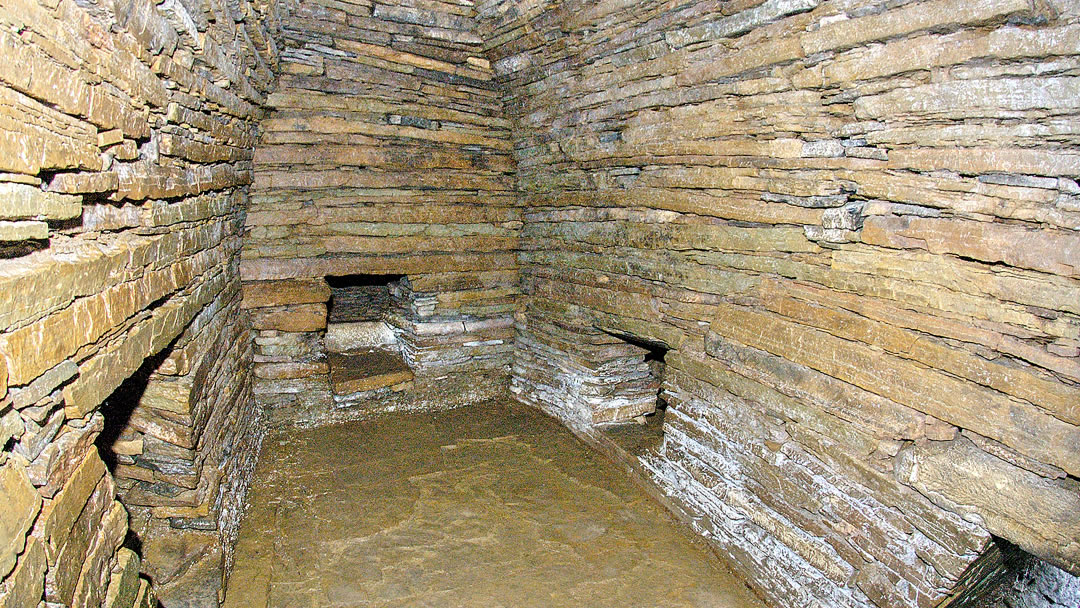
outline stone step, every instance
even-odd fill
[[[414,376],[399,353],[384,350],[372,349],[371,350],[329,354],[330,382],[334,395],[349,395],[384,388],[394,388],[412,381]]]

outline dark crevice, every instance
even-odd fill
[[[102,404],[100,410],[104,418],[104,429],[95,441],[100,454],[110,471],[114,471],[121,458],[114,452],[114,446],[123,436],[133,415],[149,384],[153,372],[158,369],[172,351],[172,344],[159,353],[146,359],[137,371],[123,382]]]

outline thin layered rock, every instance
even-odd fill
[[[512,351],[512,315],[517,292],[516,251],[521,221],[514,189],[509,122],[504,118],[492,71],[483,54],[471,3],[446,2],[406,3],[303,2],[291,8],[283,20],[281,77],[268,103],[271,110],[255,155],[255,180],[242,263],[246,289],[261,290],[268,285],[360,275],[401,275],[390,312],[341,311],[351,298],[344,292],[335,297],[332,314],[348,318],[382,317],[394,328],[402,355],[417,378],[414,398],[434,404],[447,392],[436,387],[451,374],[505,375]],[[312,303],[269,298],[261,300],[256,318],[257,370],[256,394],[280,422],[318,420],[320,411],[335,417],[320,339],[327,320],[316,321],[328,298]],[[495,395],[506,382],[501,380],[485,385]],[[353,408],[353,399],[336,403]]]
[[[789,1],[746,2],[487,2],[477,3],[478,20],[512,120],[525,224],[521,233],[522,290],[512,391],[575,424],[591,424],[602,408],[586,399],[606,357],[589,346],[603,333],[667,346],[663,392],[669,403],[664,445],[644,463],[662,488],[751,581],[780,605],[932,606],[970,587],[965,573],[996,568],[993,558],[976,562],[995,535],[1078,575],[1077,513],[1080,380],[1077,166],[1078,109],[1073,95],[1079,13],[1067,3],[929,1],[904,3]]]
[[[33,2],[6,2],[0,12],[0,433],[0,477],[7,506],[0,513],[0,605],[36,607],[42,600],[53,605],[128,607],[155,605],[155,590],[141,573],[161,566],[120,545],[130,533],[141,541],[144,557],[160,546],[147,529],[194,525],[207,531],[202,543],[216,551],[218,581],[225,568],[261,434],[261,422],[250,397],[248,319],[240,310],[239,252],[257,125],[272,79],[277,24],[273,10],[263,3]],[[140,385],[141,394],[120,404],[123,388]]]

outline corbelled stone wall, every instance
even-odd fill
[[[776,605],[929,607],[977,588],[1000,563],[995,535],[1038,557],[1017,581],[1018,605],[1075,605],[1080,548],[1080,8],[1064,0],[693,0],[689,2],[550,0],[239,1],[7,0],[0,7],[0,527],[0,607],[150,606],[156,589],[194,605],[214,605],[263,431],[264,407],[275,424],[352,416],[362,403],[333,401],[324,344],[330,276],[391,276],[389,321],[416,382],[381,402],[387,408],[451,405],[501,393],[513,360],[512,392],[584,430],[650,412],[658,385],[667,405],[664,445],[642,462],[660,488]]]
[[[403,353],[416,376],[414,390],[400,396],[400,405],[442,405],[504,392],[512,347],[512,316],[518,281],[515,252],[521,223],[514,190],[509,123],[505,119],[469,2],[339,1],[296,2],[284,17],[281,73],[255,157],[255,183],[243,254],[245,304],[255,311],[257,396],[276,422],[316,422],[357,413],[340,409],[331,398],[323,338],[326,326],[327,276],[400,275],[390,322],[396,329]]]
[[[963,575],[998,535],[1060,568],[1080,574],[1080,307],[1080,78],[1080,14],[1074,2],[987,1],[770,0],[669,2],[489,1],[477,5],[482,34],[513,120],[518,182],[525,207],[514,392],[582,428],[640,412],[597,412],[596,385],[629,377],[628,353],[611,350],[620,336],[668,349],[662,389],[668,403],[663,447],[645,463],[657,483],[764,594],[783,606],[932,606],[969,586]]]
[[[273,17],[265,3],[120,0],[95,2],[11,0],[0,5],[0,446],[0,605],[7,607],[67,606],[150,606],[154,596],[139,570],[177,567],[171,563],[142,563],[129,542],[129,507],[141,515],[133,532],[145,555],[157,551],[156,537],[142,535],[152,528],[199,528],[219,563],[235,526],[262,430],[250,394],[249,320],[240,308],[239,253],[254,142],[275,59]]]

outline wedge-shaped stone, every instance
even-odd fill
[[[24,549],[28,532],[41,507],[42,502],[41,497],[31,483],[24,470],[15,460],[8,458],[7,462],[0,468],[0,493],[4,498],[4,506],[0,516],[0,576],[6,576],[15,566],[17,557]]]
[[[26,549],[20,557],[19,564],[9,578],[5,580],[5,584],[9,584],[5,594],[0,595],[0,608],[38,608],[44,589],[44,582],[47,562],[42,543],[37,538],[29,537]]]
[[[896,473],[899,480],[917,489],[944,509],[957,511],[969,518],[980,520],[992,533],[1010,540],[1029,552],[1074,573],[1080,572],[1080,486],[1075,479],[1051,480],[1011,465],[979,449],[965,437],[953,441],[916,443],[899,454]]]

